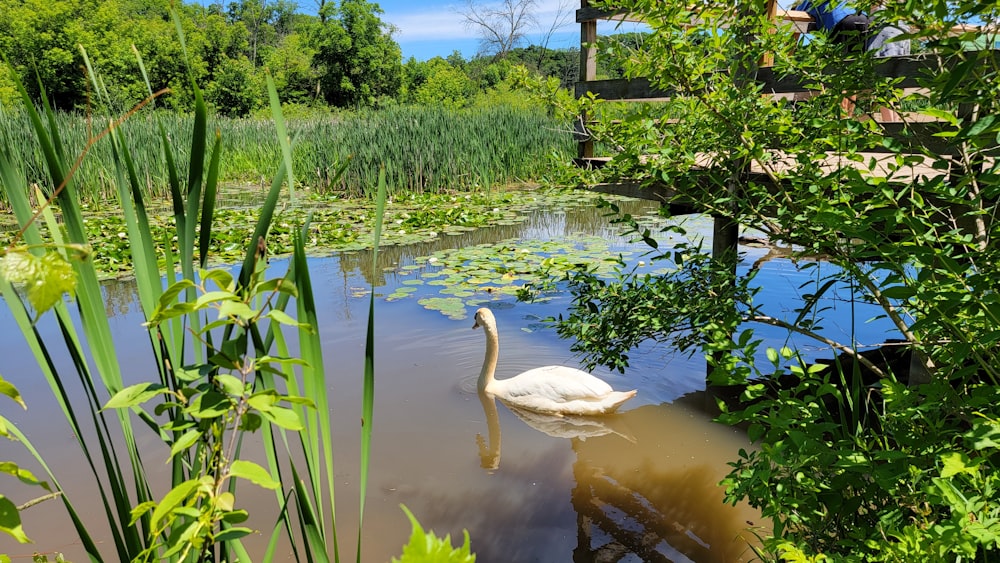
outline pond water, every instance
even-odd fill
[[[713,423],[703,410],[704,360],[680,355],[662,346],[646,346],[632,355],[632,366],[623,376],[602,369],[594,372],[619,390],[639,389],[618,415],[587,424],[516,413],[475,392],[485,347],[483,332],[471,330],[474,308],[489,305],[497,316],[501,342],[498,379],[545,364],[577,365],[569,345],[538,320],[565,311],[569,296],[557,295],[545,302],[523,303],[484,281],[484,291],[457,290],[461,308],[437,306],[430,298],[456,299],[454,284],[416,281],[441,279],[434,271],[447,268],[428,258],[485,244],[516,254],[519,248],[584,235],[596,253],[637,252],[597,210],[585,208],[536,212],[523,222],[444,237],[430,243],[382,249],[379,270],[372,273],[366,252],[313,258],[310,262],[331,394],[337,483],[337,522],[343,558],[353,560],[357,524],[361,382],[369,286],[376,284],[376,380],[373,448],[363,538],[364,562],[385,562],[399,553],[411,530],[399,504],[407,505],[426,528],[460,539],[467,528],[479,562],[690,561],[739,561],[753,558],[748,543],[765,523],[750,507],[724,505],[720,482],[739,449],[748,447],[745,433]],[[40,450],[78,507],[97,506],[98,498],[75,441],[4,307],[0,313],[2,374],[19,388],[30,409],[23,413],[3,408]],[[155,379],[155,373],[144,371],[150,357],[134,288],[126,281],[106,283],[107,309],[129,383]],[[84,558],[60,503],[48,501],[23,513],[24,528],[39,543],[21,547],[0,536],[0,554],[63,553],[73,561]],[[783,260],[771,260],[761,265],[762,299],[791,312],[806,276]],[[266,533],[249,538],[251,553],[262,553],[273,522],[274,493],[244,487],[236,499],[253,515],[249,525]],[[139,437],[151,460],[168,458],[166,448],[150,433]],[[711,221],[702,217],[685,218],[694,237],[711,232]],[[882,340],[886,326],[867,324],[857,339]],[[653,205],[634,201],[626,209],[637,216],[656,214]],[[7,444],[2,456],[33,468],[33,463]],[[849,315],[831,317],[828,329],[850,331]],[[783,346],[786,334],[769,330],[767,346]],[[43,334],[57,334],[50,318],[38,324]],[[747,249],[746,263],[762,257],[767,250]],[[146,467],[153,476],[166,477],[164,466]],[[288,264],[273,260],[274,276]]]

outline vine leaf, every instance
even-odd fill
[[[54,306],[62,297],[64,293],[74,294],[76,286],[76,277],[71,265],[57,251],[47,251],[41,257],[22,251],[13,251],[5,255],[0,262],[0,275],[10,282],[23,288],[29,303],[36,313],[36,318]]]
[[[16,505],[4,496],[0,494],[0,531],[7,533],[14,538],[20,543],[30,543],[31,541],[26,535],[22,529],[20,517]]]

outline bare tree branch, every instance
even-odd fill
[[[503,58],[512,49],[520,44],[529,30],[538,25],[534,12],[538,0],[501,0],[500,2],[488,3],[477,0],[465,0],[465,6],[461,13],[467,28],[474,29],[479,33],[482,44],[481,52],[493,54],[497,58]]]

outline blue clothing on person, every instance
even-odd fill
[[[809,0],[804,0],[795,4],[794,9],[809,13],[823,30],[832,31],[843,19],[856,13],[854,9],[848,6],[848,2],[838,2],[834,3],[828,0],[816,2]]]

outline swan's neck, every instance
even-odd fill
[[[498,336],[495,327],[491,326],[483,326],[487,341],[485,357],[481,372],[477,385],[479,392],[485,391],[489,385],[495,381],[494,375],[498,357],[498,347],[499,349]]]

